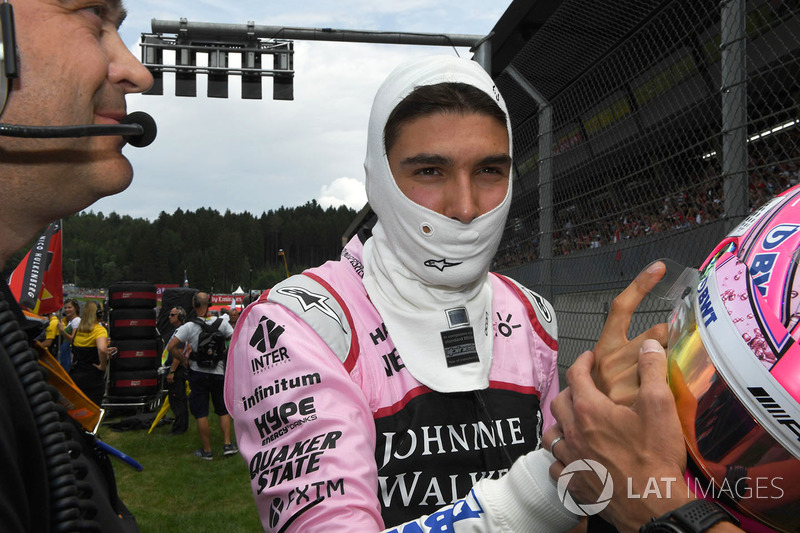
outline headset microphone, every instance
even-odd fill
[[[137,147],[145,147],[152,143],[157,134],[157,127],[155,121],[149,114],[139,111],[126,116],[119,125],[91,125],[69,126],[31,126],[0,123],[0,136],[4,136],[28,138],[55,138],[120,135],[131,145]]]
[[[145,147],[149,145],[155,140],[157,133],[157,127],[154,119],[148,114],[142,111],[139,111],[128,114],[121,122],[120,128],[124,125],[141,126],[141,133],[128,134],[122,135],[127,143],[135,147]]]

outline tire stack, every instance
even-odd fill
[[[107,397],[110,403],[133,401],[157,395],[159,391],[159,369],[161,361],[155,309],[157,304],[156,285],[144,282],[119,282],[109,287],[109,305],[111,309],[109,317],[109,336],[112,344],[119,352],[111,359]]]

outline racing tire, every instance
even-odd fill
[[[130,339],[153,339],[157,337],[156,322],[156,316],[154,308],[141,309],[134,308],[130,309],[112,309],[109,320],[110,329],[109,336],[114,341]]]
[[[111,360],[111,372],[125,371],[146,370],[157,370],[161,362],[157,339],[127,339],[113,342],[113,346],[117,348],[117,353]]]
[[[150,396],[155,395],[159,389],[159,376],[157,370],[143,370],[141,371],[113,372],[110,374],[107,393],[109,397],[127,397]]]
[[[109,286],[109,305],[112,309],[135,308],[154,308],[157,304],[157,290],[155,284],[143,282],[119,282]]]

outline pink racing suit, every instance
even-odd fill
[[[539,447],[542,431],[553,422],[548,405],[558,392],[556,324],[553,309],[547,301],[507,278],[492,273],[494,346],[488,390],[443,394],[423,386],[410,374],[363,286],[362,243],[357,236],[348,243],[339,261],[332,261],[281,282],[241,314],[231,341],[226,369],[225,402],[234,419],[239,448],[249,467],[251,485],[263,526],[268,531],[374,531],[414,520],[396,531],[440,531],[444,524],[466,519],[475,522],[470,531],[490,530],[486,524],[495,523],[473,488],[483,478],[498,478],[508,471],[515,459]]]

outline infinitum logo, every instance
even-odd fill
[[[599,513],[605,509],[610,502],[613,491],[613,480],[605,467],[596,461],[587,459],[571,462],[563,471],[559,477],[557,485],[558,495],[563,504],[568,511],[580,516],[590,516]],[[603,484],[603,489],[596,503],[590,504],[577,504],[567,490],[570,481],[574,473],[581,471],[592,471],[596,474]]]

